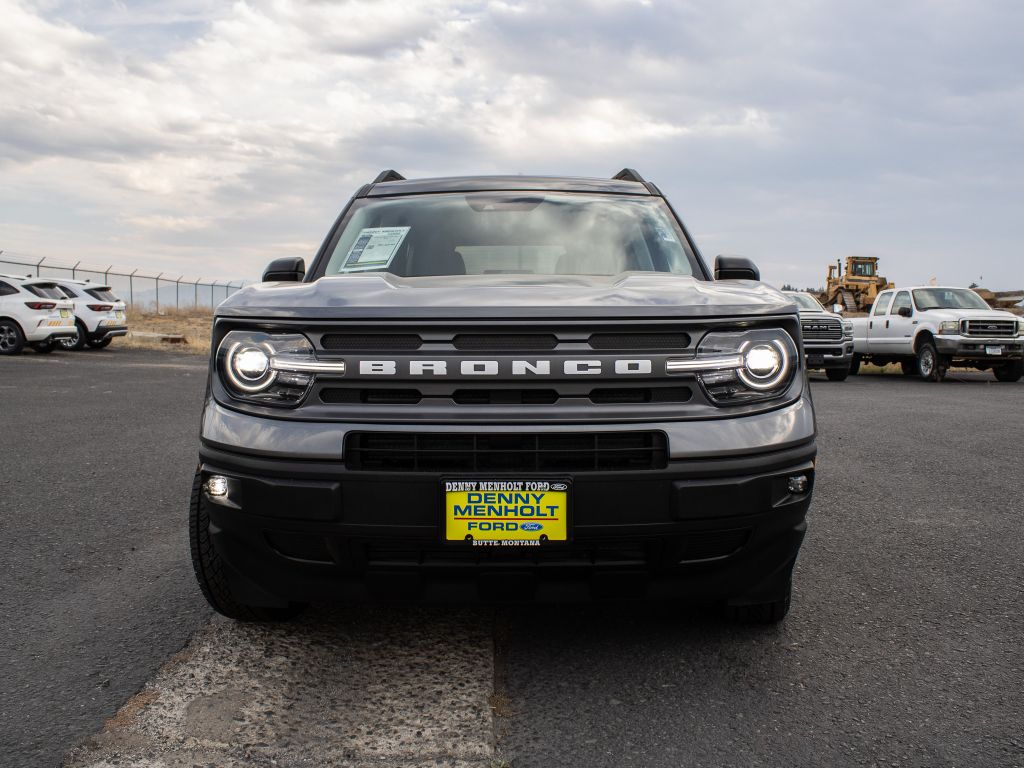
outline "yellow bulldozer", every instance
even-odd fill
[[[893,283],[878,275],[878,257],[847,256],[845,260],[845,273],[840,260],[829,266],[825,291],[822,297],[822,303],[827,307],[837,304],[842,305],[847,312],[855,312],[867,311],[874,302],[879,292],[895,287]]]

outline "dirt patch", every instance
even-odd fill
[[[151,689],[146,689],[137,694],[126,702],[113,717],[107,720],[104,725],[104,731],[121,730],[129,726],[144,709],[159,698],[159,692]]]
[[[128,320],[129,330],[128,336],[115,340],[115,344],[131,348],[166,349],[175,349],[183,352],[205,355],[209,355],[213,316],[212,310],[201,308],[197,309],[168,310],[158,313],[129,308]],[[183,337],[177,342],[173,337]]]

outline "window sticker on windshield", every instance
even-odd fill
[[[362,229],[349,251],[341,267],[340,272],[348,272],[388,268],[410,229],[407,225],[406,227],[379,227]]]

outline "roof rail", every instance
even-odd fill
[[[396,171],[392,169],[388,169],[379,173],[372,183],[375,184],[384,182],[399,181],[406,180],[406,178]]]
[[[612,177],[615,180],[630,181],[642,183],[646,183],[646,180],[635,169],[629,168],[624,168]]]

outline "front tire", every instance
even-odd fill
[[[858,375],[862,362],[861,355],[855,353],[852,357],[849,372],[850,375]]]
[[[87,336],[85,328],[81,321],[76,320],[76,336],[66,339],[60,339],[59,344],[65,349],[71,351],[78,351],[84,348]]]
[[[846,380],[850,372],[850,368],[831,368],[826,370],[826,375],[828,380],[834,382],[841,382]]]
[[[102,349],[108,347],[112,340],[110,337],[108,337],[100,340],[87,340],[86,344],[87,343],[90,348],[97,349]]]
[[[20,327],[14,320],[0,320],[0,355],[16,355],[20,354],[25,345],[25,338]]]
[[[996,379],[1001,382],[1018,382],[1024,375],[1024,360],[1017,360],[996,367],[992,370]]]
[[[202,593],[210,605],[219,613],[229,618],[241,621],[271,622],[288,620],[302,611],[305,605],[293,604],[281,608],[246,605],[235,598],[225,572],[226,566],[214,547],[209,532],[209,516],[206,506],[207,502],[203,495],[201,474],[197,468],[192,487],[189,517],[190,546],[193,568]]]
[[[945,376],[946,372],[946,368],[934,344],[931,340],[926,340],[920,344],[917,355],[917,366],[919,374],[927,381],[936,382],[941,382]]]

